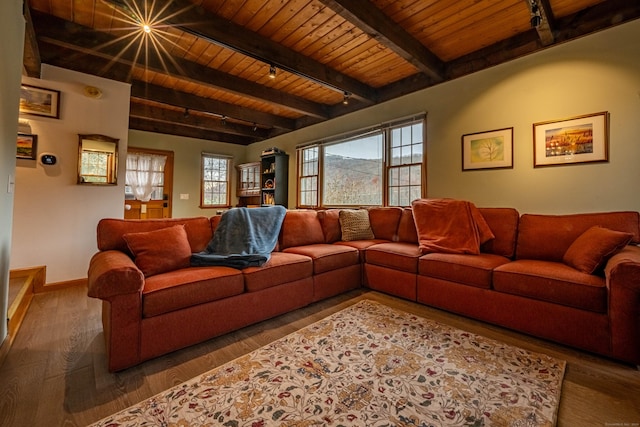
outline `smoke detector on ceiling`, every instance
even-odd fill
[[[102,90],[96,87],[92,86],[85,86],[83,91],[84,95],[90,98],[97,99],[101,98],[102,96]]]

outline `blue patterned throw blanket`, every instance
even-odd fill
[[[270,206],[272,207],[244,208],[234,208],[227,211],[223,214],[211,240],[204,251],[192,254],[191,259],[191,266],[227,266],[240,269],[251,266],[261,266],[269,260],[271,252],[275,247],[286,212],[285,208],[281,206]]]

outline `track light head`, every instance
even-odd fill
[[[274,65],[270,65],[269,76],[271,79],[275,79],[277,71],[276,67]]]
[[[531,0],[531,16],[530,23],[532,28],[536,28],[541,24],[542,18],[539,7],[537,3],[537,0]]]

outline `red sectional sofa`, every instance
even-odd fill
[[[88,272],[88,296],[103,299],[103,325],[110,371],[122,370],[147,360],[362,286],[572,346],[634,364],[640,364],[640,247],[640,215],[636,212],[619,212],[567,215],[521,215],[511,208],[483,208],[479,210],[495,237],[482,245],[480,254],[422,253],[411,208],[386,207],[368,209],[374,239],[342,241],[338,210],[288,210],[283,222],[278,244],[266,265],[239,270],[227,267],[183,267],[145,277],[123,237],[130,233],[147,233],[183,224],[190,252],[202,251],[212,237],[220,217],[155,220],[103,219],[97,226],[98,252],[92,257]],[[632,242],[614,254],[601,254],[605,264],[590,275],[567,264],[567,253],[577,239],[584,239],[593,226],[629,233]]]

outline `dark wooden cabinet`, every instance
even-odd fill
[[[275,153],[261,156],[261,203],[264,205],[281,205],[287,208],[288,200],[288,170],[289,156],[284,153]]]
[[[238,172],[237,191],[237,195],[239,199],[238,206],[244,206],[259,205],[261,198],[261,162],[252,162],[238,165],[237,168]]]

